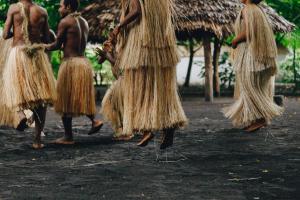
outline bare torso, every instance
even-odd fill
[[[25,2],[22,3],[25,7],[25,9],[28,14],[29,18],[29,22],[28,29],[29,39],[31,43],[43,43],[41,42],[48,43],[49,33],[48,18],[47,13],[44,9],[30,2]],[[22,26],[24,18],[21,14],[21,10],[17,4],[12,4],[14,5],[11,5],[8,13],[8,17],[5,26],[4,31],[4,35],[9,35],[9,31],[13,28],[13,46],[24,45],[25,43],[23,30],[22,32]]]
[[[86,47],[88,38],[89,28],[88,24],[85,19],[81,17],[76,17],[68,16],[63,19],[64,21],[65,19],[65,23],[67,26],[65,33],[65,36],[63,42],[63,47],[64,57],[66,58],[71,57],[84,56],[84,54]]]

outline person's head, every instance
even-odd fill
[[[258,4],[264,0],[251,0],[252,3],[257,4]]]
[[[251,3],[258,4],[264,0],[241,0],[242,3],[246,4],[249,3],[247,4]]]
[[[80,4],[80,0],[61,0],[60,5],[59,12],[62,17],[64,17],[69,14],[78,10]]]

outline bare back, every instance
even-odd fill
[[[40,43],[44,42],[47,43],[49,39],[49,33],[48,16],[46,11],[42,8],[37,5],[30,2],[23,2],[24,8],[25,6],[25,11],[28,17],[28,29],[29,41],[32,43]],[[4,30],[4,34],[9,32],[13,27],[13,46],[23,45],[25,44],[24,35],[22,28],[22,23],[23,25],[24,18],[21,13],[21,9],[16,3],[10,6]]]
[[[80,16],[76,17],[70,16],[68,16],[63,19],[64,23],[67,27],[65,30],[63,46],[64,56],[65,58],[69,57],[84,56],[84,54],[86,47],[88,38],[89,28],[88,24],[86,20]]]

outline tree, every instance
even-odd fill
[[[289,34],[286,36],[277,37],[279,41],[277,42],[279,42],[285,46],[290,48],[293,54],[293,60],[291,69],[293,70],[294,76],[294,82],[296,85],[296,89],[300,81],[298,80],[299,78],[299,72],[297,72],[297,65],[299,65],[299,63],[297,63],[297,52],[300,47],[300,4],[299,0],[267,0],[267,3],[275,9],[283,16],[288,20],[294,23],[297,27],[297,28],[293,33]]]

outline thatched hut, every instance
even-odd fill
[[[194,34],[204,33],[204,32],[213,34],[219,38],[225,37],[233,33],[233,23],[237,17],[239,10],[243,7],[239,0],[185,0],[176,0],[176,12],[178,16],[176,23],[176,27],[178,34],[181,39],[188,39],[189,35]],[[88,6],[83,9],[82,12],[83,16],[88,20],[88,22],[91,27],[90,36],[91,41],[103,41],[108,27],[113,23],[117,23],[120,13],[119,5],[121,0],[96,0]],[[275,32],[281,32],[285,33],[293,31],[294,25],[279,15],[270,7],[264,4],[262,5],[269,16]]]
[[[214,90],[217,96],[220,94],[218,71],[218,63],[220,51],[222,44],[222,40],[233,33],[233,25],[239,11],[243,6],[239,0],[175,0],[176,4],[176,31],[179,40],[190,40],[190,50],[191,54],[189,68],[187,76],[186,86],[188,86],[189,80],[188,80],[193,60],[194,49],[193,44],[193,38],[198,38],[202,39],[205,53],[206,82],[205,87],[206,93],[204,98],[208,101],[213,101],[213,92]],[[100,42],[104,40],[108,31],[107,27],[111,26],[112,23],[117,23],[120,12],[119,6],[120,0],[98,0],[83,9],[82,14],[88,21],[91,27],[90,36],[91,41],[95,41]],[[277,14],[274,10],[267,5],[263,4],[262,6],[268,14],[274,30],[276,32],[282,32],[284,33],[293,31],[294,25],[289,22],[285,19]],[[211,51],[211,41],[214,41],[214,46],[213,57]]]

